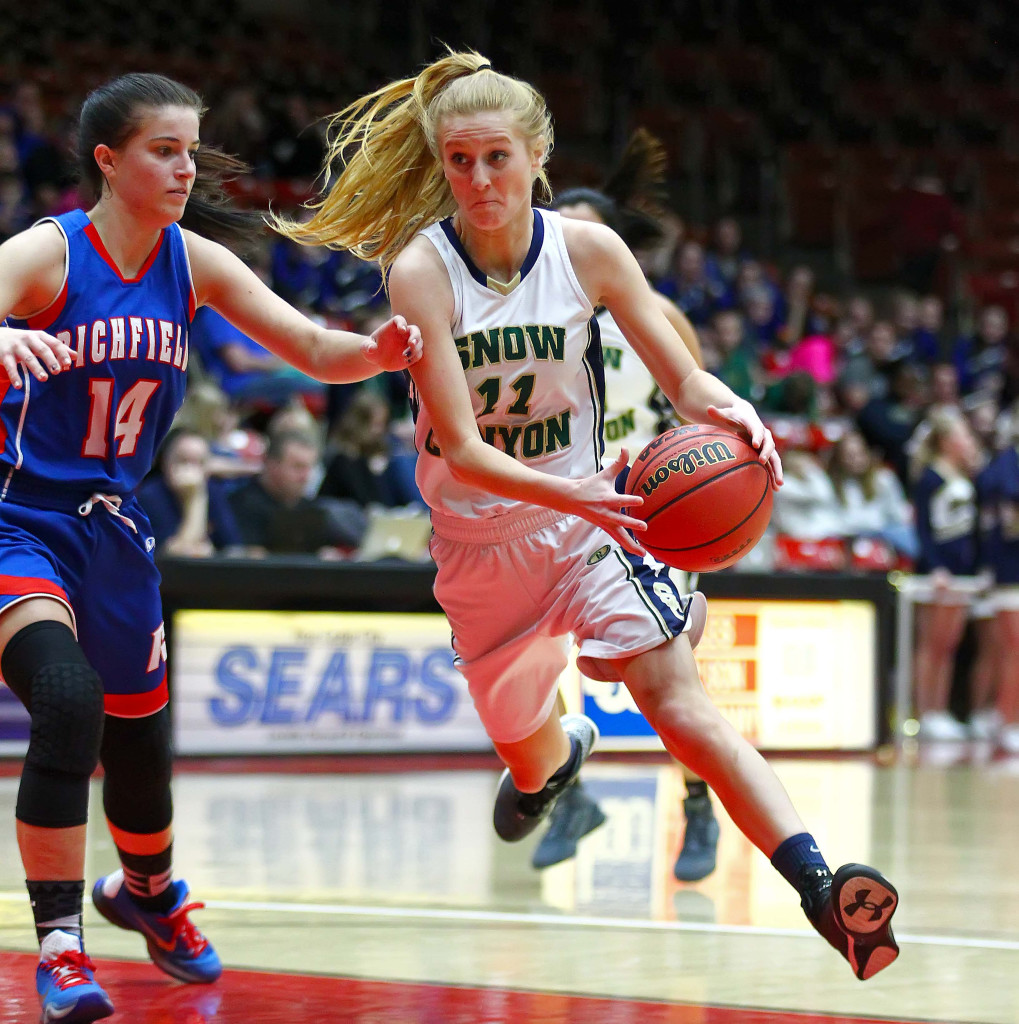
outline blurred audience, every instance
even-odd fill
[[[209,444],[201,434],[188,428],[175,427],[164,440],[156,464],[156,471],[139,486],[138,497],[151,523],[157,552],[186,557],[206,557],[215,553],[243,554],[242,536],[232,510],[222,481],[211,475]]]
[[[379,505],[387,507],[397,507],[424,503],[414,480],[416,457],[413,451],[406,451],[390,431],[391,409],[385,397],[364,387],[345,408],[330,439],[332,452],[318,494],[324,497],[350,499],[362,506]]]
[[[316,553],[324,557],[333,557],[356,550],[362,541],[367,523],[362,510],[354,502],[333,502],[307,496],[310,483],[319,469],[320,446],[316,435],[304,431],[280,429],[270,433],[261,472],[230,493],[230,504],[239,525],[243,542],[257,553]]]

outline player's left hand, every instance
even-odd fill
[[[385,371],[399,371],[407,369],[421,358],[422,350],[422,338],[419,328],[415,325],[409,325],[403,316],[398,315],[393,317],[367,337],[361,344],[361,351],[364,358]]]
[[[724,425],[747,437],[754,448],[758,450],[760,462],[767,468],[773,489],[778,489],[783,481],[782,465],[771,432],[763,423],[753,406],[743,399],[737,399],[733,405],[726,407],[709,406],[707,411],[710,419],[717,423]]]

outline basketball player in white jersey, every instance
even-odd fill
[[[604,461],[613,461],[624,446],[634,455],[663,431],[679,424],[675,412],[607,309],[596,310],[602,344],[605,385]],[[657,224],[641,211],[628,206],[629,194],[638,182],[654,183],[653,167],[658,143],[649,133],[637,131],[609,179],[622,194],[617,198],[591,188],[571,188],[560,193],[552,205],[564,216],[608,225],[632,246],[658,233]],[[686,825],[682,844],[672,870],[678,881],[697,882],[712,873],[716,866],[719,829],[705,781],[680,764],[688,794],[683,804]],[[534,868],[545,868],[575,855],[578,841],[606,821],[604,813],[578,779],[560,796],[551,813],[549,827],[531,856]],[[704,364],[696,331],[681,310],[665,296],[654,290],[654,298],[701,368]],[[695,587],[696,574],[685,582],[675,569],[670,575],[684,592]],[[565,704],[560,697],[559,710],[565,714]]]
[[[645,564],[638,538],[643,524],[620,509],[640,502],[614,489],[627,453],[600,471],[603,386],[594,307],[605,305],[680,415],[693,422],[721,422],[747,435],[777,488],[782,469],[770,435],[752,406],[698,366],[654,301],[639,265],[615,231],[531,208],[532,191],[552,146],[551,119],[539,94],[527,84],[496,72],[478,53],[450,53],[410,79],[388,84],[336,116],[327,166],[337,172],[306,221],[276,221],[277,227],[299,242],[343,247],[381,263],[388,276],[392,308],[420,326],[424,353],[413,370],[419,488],[432,510],[435,593],[452,627],[457,658],[482,721],[505,767],[493,820],[499,837],[514,842],[533,832],[578,773],[596,738],[595,724],[582,715],[560,717],[554,704],[571,634],[579,643],[579,666],[590,678],[623,682],[670,752],[708,781],[734,821],[796,889],[809,920],[865,980],[892,962],[899,953],[889,927],[898,894],[880,872],[859,864],[844,865],[833,876],[770,765],[721,715],[703,689],[692,653],[706,620],[703,595],[677,594],[663,566]]]

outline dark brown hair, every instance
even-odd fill
[[[78,163],[82,179],[89,186],[94,200],[100,200],[106,181],[94,157],[95,147],[102,143],[115,150],[126,144],[139,129],[148,111],[169,106],[193,109],[200,119],[206,110],[200,95],[189,87],[159,74],[147,73],[130,73],[111,80],[88,94],[80,112],[77,140]],[[203,145],[196,154],[196,178],[180,225],[204,236],[235,248],[246,248],[262,230],[262,221],[258,212],[236,209],[224,187],[226,182],[246,173],[250,170],[244,162],[214,147]]]

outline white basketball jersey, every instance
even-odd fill
[[[535,210],[531,246],[519,272],[507,285],[490,279],[473,263],[448,220],[428,227],[422,233],[437,249],[447,269],[455,298],[451,326],[470,393],[482,439],[536,470],[566,478],[588,476],[599,470],[604,390],[602,359],[594,311],[579,283],[569,260],[558,213]],[[469,518],[504,514],[527,505],[455,482],[440,454],[426,407],[412,390],[412,403],[416,411],[417,482],[428,506],[448,515]]]
[[[616,457],[623,446],[627,448],[631,463],[644,447],[669,425],[677,422],[674,411],[645,365],[630,345],[608,310],[601,309],[597,315],[603,353],[606,396],[604,420],[604,462],[608,463]]]

